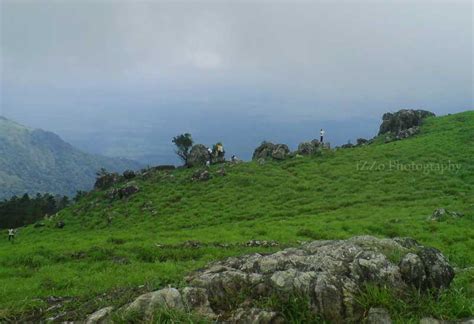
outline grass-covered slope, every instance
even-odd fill
[[[411,236],[423,244],[440,249],[456,267],[465,268],[474,266],[474,112],[469,112],[426,120],[420,135],[402,141],[334,151],[325,151],[322,156],[295,158],[279,163],[268,162],[262,165],[255,162],[226,166],[227,176],[217,176],[218,165],[212,168],[213,178],[207,182],[193,182],[189,179],[194,170],[177,170],[171,173],[157,172],[135,179],[141,191],[127,200],[110,201],[104,192],[92,192],[79,203],[65,210],[45,227],[37,228],[31,226],[20,231],[16,244],[12,245],[5,240],[0,242],[0,318],[12,318],[33,309],[45,309],[47,296],[69,296],[64,308],[69,311],[63,319],[80,318],[102,306],[123,304],[140,292],[155,289],[168,284],[179,285],[186,273],[213,260],[254,251],[269,251],[274,248],[251,248],[241,244],[252,239],[276,240],[283,245],[292,245],[302,240],[347,238],[355,235],[368,234],[384,237]],[[429,314],[450,319],[472,315],[473,281],[474,271],[464,271],[456,277],[450,296],[446,305],[418,309],[414,312],[400,308],[396,316],[403,321]],[[438,206],[464,213],[464,217],[436,222],[426,220]],[[183,243],[189,240],[201,241],[202,245],[199,249]],[[54,223],[64,219],[65,229],[55,229]]]
[[[74,195],[77,190],[89,190],[93,185],[96,172],[102,168],[116,171],[139,168],[137,163],[121,159],[114,159],[83,153],[65,142],[55,134],[41,130],[30,129],[0,116],[0,199],[10,197],[14,195],[21,195],[25,193],[36,194],[37,192],[67,195]]]

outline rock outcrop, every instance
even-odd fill
[[[379,135],[389,133],[393,134],[397,136],[406,136],[412,133],[417,133],[416,127],[421,125],[424,118],[435,116],[435,114],[426,110],[422,110],[402,109],[397,112],[393,113],[385,113],[382,118],[383,120],[379,130]],[[413,128],[410,132],[401,133],[407,130]]]
[[[454,276],[454,271],[445,258],[438,250],[419,245],[416,241],[406,238],[380,239],[369,236],[359,236],[347,240],[317,241],[302,244],[299,248],[289,248],[269,255],[255,254],[230,258],[213,264],[186,277],[189,286],[179,290],[168,288],[140,296],[125,309],[150,314],[159,307],[168,307],[196,313],[218,322],[235,323],[285,323],[284,316],[274,309],[262,309],[262,304],[258,302],[268,297],[277,298],[283,303],[291,296],[306,296],[309,300],[308,308],[315,316],[334,323],[361,322],[366,315],[355,299],[367,284],[376,285],[397,291],[405,291],[410,287],[426,290],[435,291],[449,286]],[[385,310],[375,309],[370,312],[368,320],[386,323],[390,323],[390,316]]]
[[[320,143],[319,141],[315,139],[310,142],[303,142],[298,145],[298,150],[297,148],[296,154],[305,155],[312,155],[318,152],[320,148]]]
[[[267,159],[282,160],[286,159],[290,155],[290,151],[287,145],[283,144],[274,144],[270,142],[263,142],[260,146],[256,148],[253,154],[253,160]]]
[[[445,220],[449,218],[459,218],[463,216],[463,214],[458,212],[453,211],[449,211],[444,208],[439,208],[435,210],[432,215],[428,217],[428,220],[431,221],[441,221]]]
[[[207,161],[210,159],[210,155],[207,147],[201,144],[195,144],[191,149],[187,159],[187,167],[205,166]]]

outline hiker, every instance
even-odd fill
[[[237,159],[236,155],[232,155],[231,160],[231,162],[235,163],[237,160]]]
[[[217,154],[219,157],[223,155],[224,151],[223,145],[220,143],[219,142],[216,146]]]
[[[12,243],[14,242],[15,234],[15,230],[11,228],[11,229],[8,230],[8,240],[12,242]]]
[[[212,160],[213,150],[209,147],[207,148],[208,154],[208,161],[206,161],[206,166],[209,162],[209,166],[212,162]]]
[[[206,162],[206,167],[209,168],[210,168],[211,162],[212,161],[208,160]]]
[[[322,143],[324,142],[324,138],[325,132],[322,128],[320,131],[320,142]]]

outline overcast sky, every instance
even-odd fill
[[[198,133],[209,127],[205,122],[212,119],[217,132],[215,119],[232,117],[237,123],[257,119],[265,123],[290,124],[330,121],[337,122],[379,120],[383,112],[405,108],[423,108],[442,114],[472,109],[473,45],[472,24],[473,6],[471,1],[209,1],[81,1],[1,0],[1,114],[32,126],[54,130],[72,141],[85,138],[104,122],[112,129],[123,128],[133,137],[136,128],[159,128],[163,137],[178,131],[184,126]],[[366,128],[372,130],[379,125],[367,124]]]

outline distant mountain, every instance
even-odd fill
[[[55,194],[74,195],[77,190],[89,190],[93,185],[96,171],[102,168],[112,171],[122,171],[126,169],[140,169],[140,164],[133,161],[117,158],[111,158],[88,154],[77,149],[65,142],[57,135],[51,132],[38,129],[31,129],[0,116],[0,199],[7,198],[14,195],[21,195],[25,193],[33,194],[39,192],[43,193],[47,192]]]

